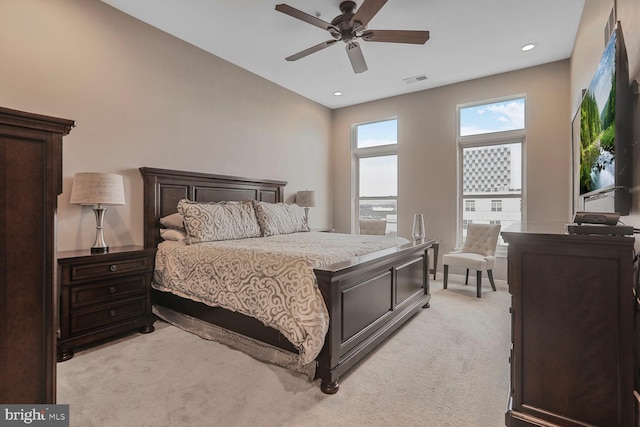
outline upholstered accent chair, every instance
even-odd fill
[[[486,270],[492,289],[496,291],[492,270],[495,264],[495,253],[500,230],[500,224],[469,224],[467,230],[467,235],[464,243],[460,251],[456,251],[443,255],[444,274],[443,285],[444,289],[447,289],[448,279],[448,272],[449,266],[465,268],[466,270],[465,285],[468,284],[469,270],[476,270],[477,294],[478,299],[482,297],[482,272]]]
[[[386,235],[386,220],[382,219],[360,219],[359,222],[359,233],[362,235]]]

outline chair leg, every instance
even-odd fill
[[[496,291],[496,288],[493,277],[492,270],[487,270],[487,272],[493,291]]]
[[[469,271],[469,269],[466,269],[465,285],[468,285]]]
[[[444,278],[443,279],[443,289],[447,289],[448,270],[448,265],[444,265],[443,270],[443,274]]]
[[[482,296],[482,271],[480,270],[478,271],[477,272],[477,298],[481,298]]]

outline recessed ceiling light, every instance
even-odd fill
[[[343,95],[343,92],[339,91],[336,91],[332,94],[335,96],[339,96]]]
[[[530,43],[532,44],[527,44],[523,46],[522,46],[521,50],[524,52],[530,51],[531,50],[535,48],[535,44]]]

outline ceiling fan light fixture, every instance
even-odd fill
[[[333,94],[335,96],[342,96],[343,94],[343,92],[339,91],[334,91]]]
[[[525,52],[533,50],[536,46],[534,43],[530,43],[526,44],[521,47],[521,51]]]

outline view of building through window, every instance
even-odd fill
[[[357,166],[355,171],[357,187],[356,201],[357,211],[357,219],[373,219],[386,220],[386,235],[397,235],[397,163],[397,119],[378,122],[356,125],[355,130],[354,154]]]
[[[491,224],[500,224],[503,230],[522,219],[522,145],[524,141],[525,101],[522,97],[509,100],[466,107],[459,107],[459,122],[458,143],[462,153],[460,166],[462,187],[460,193],[462,209],[460,222],[462,229],[459,234],[464,242],[468,224],[474,223]]]
[[[502,230],[514,223],[521,220],[521,207],[522,193],[520,172],[521,158],[520,142],[511,144],[497,145],[469,148],[463,148],[463,198],[465,208],[463,212],[463,229],[462,236],[466,238],[466,227],[469,223],[500,224]]]

